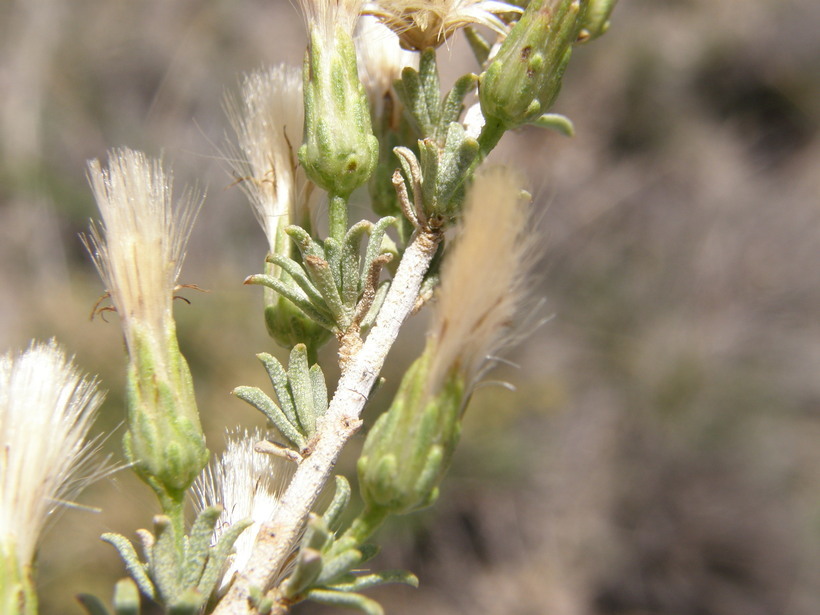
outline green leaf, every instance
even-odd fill
[[[412,572],[401,570],[389,570],[355,577],[352,582],[332,585],[333,589],[346,592],[355,591],[359,591],[386,584],[405,584],[417,588],[419,583],[418,578]]]
[[[483,66],[488,60],[491,49],[490,43],[473,27],[467,27],[463,29],[467,40],[479,65]]]
[[[364,261],[362,267],[362,280],[363,282],[373,262],[382,252],[382,244],[387,228],[396,223],[396,217],[388,216],[379,220],[371,229],[370,236],[365,253]],[[360,291],[364,289],[360,287]]]
[[[328,392],[325,378],[320,366],[317,363],[310,367],[310,376],[314,411],[316,415],[317,419],[325,414],[328,408],[329,403],[328,398]]]
[[[222,507],[212,506],[204,509],[196,518],[191,528],[186,547],[186,555],[182,570],[182,586],[189,587],[195,584],[200,578],[209,555],[210,543],[216,523],[222,511]]]
[[[305,548],[300,550],[293,573],[284,584],[283,589],[285,596],[289,597],[293,597],[302,593],[315,582],[322,570],[322,556],[320,552],[315,549]]]
[[[552,113],[548,113],[542,115],[530,123],[537,126],[553,130],[567,137],[573,137],[575,133],[574,125],[570,119],[563,115]]]
[[[342,575],[346,574],[361,563],[362,557],[361,552],[356,549],[349,549],[334,557],[329,558],[325,558],[322,570],[316,582],[317,585],[325,585],[330,584],[339,579]]]
[[[239,386],[232,391],[233,395],[248,403],[264,414],[267,419],[279,430],[281,434],[299,450],[303,450],[308,442],[305,437],[300,431],[298,425],[294,425],[270,397],[257,387]]]
[[[211,548],[210,556],[196,589],[202,595],[207,597],[212,594],[217,583],[221,578],[226,559],[233,549],[233,545],[240,534],[252,524],[252,520],[248,519],[233,524],[229,529],[224,532],[215,546]]]
[[[328,262],[321,258],[308,255],[304,260],[305,267],[311,279],[321,294],[333,319],[335,327],[344,330],[347,324],[346,319],[346,307],[343,303],[335,277]]]
[[[367,615],[385,615],[382,607],[375,601],[360,594],[356,593],[342,592],[330,590],[317,589],[308,592],[307,598],[316,602],[333,606],[355,609],[361,611]]]
[[[374,225],[368,221],[361,221],[350,228],[346,235],[341,258],[341,266],[342,282],[341,289],[343,303],[349,307],[353,307],[357,302],[362,284],[362,279],[366,273],[362,271],[360,262],[361,258],[360,254],[362,237],[367,233],[371,233]]]
[[[151,575],[160,595],[164,601],[169,602],[183,591],[178,574],[180,565],[173,525],[170,519],[164,515],[157,515],[154,519],[154,532],[156,539],[153,550],[153,560],[151,570]]]
[[[317,305],[313,304],[305,293],[297,286],[285,284],[279,279],[273,276],[262,274],[257,274],[247,277],[244,283],[265,286],[274,290],[283,297],[289,300],[307,316],[320,325],[332,331],[336,330],[336,323],[327,305]]]
[[[341,523],[343,513],[349,503],[351,495],[351,488],[347,479],[341,475],[335,475],[335,491],[334,496],[324,513],[322,517],[330,530],[334,532],[338,530]]]
[[[286,234],[292,239],[299,249],[303,257],[309,255],[324,259],[326,258],[324,250],[321,245],[312,238],[309,233],[300,227],[295,225],[289,225],[284,229]]]
[[[115,533],[107,533],[102,535],[102,540],[109,543],[116,548],[124,562],[128,572],[137,584],[142,592],[152,599],[156,599],[156,591],[153,584],[146,571],[144,565],[140,560],[131,542],[123,536]]]
[[[267,256],[266,261],[280,267],[305,294],[305,295],[315,306],[320,306],[324,303],[320,293],[311,282],[308,278],[302,266],[291,259],[279,254],[272,253]]]
[[[298,426],[298,421],[290,390],[287,373],[285,369],[279,361],[273,356],[267,353],[260,353],[256,356],[263,364],[267,372],[272,385],[275,391],[282,410],[287,417],[294,426]]]
[[[288,371],[288,378],[292,395],[296,409],[297,417],[301,426],[301,430],[309,441],[316,430],[316,416],[312,391],[312,383],[309,371],[306,346],[302,344],[297,344],[290,353]]]
[[[89,615],[110,615],[105,606],[100,599],[95,596],[88,594],[79,594],[76,598],[80,603]]]
[[[479,77],[473,73],[468,73],[457,80],[445,99],[442,104],[442,110],[439,128],[442,133],[445,133],[450,123],[454,122],[458,122],[464,107],[464,98],[475,89],[479,81]]]
[[[140,611],[140,600],[139,591],[133,580],[126,578],[118,581],[115,586],[113,602],[116,615],[139,615]]]

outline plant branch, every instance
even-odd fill
[[[276,579],[294,548],[307,517],[330,476],[339,454],[349,439],[361,426],[360,415],[388,353],[407,317],[414,308],[422,281],[441,239],[440,230],[422,228],[417,230],[402,259],[375,324],[360,350],[347,365],[340,378],[335,394],[315,436],[308,446],[308,451],[283,496],[274,518],[261,528],[247,567],[237,578],[229,591],[214,611],[215,615],[250,615],[256,611],[249,600],[252,589],[266,591]]]

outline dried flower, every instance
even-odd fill
[[[297,164],[296,151],[301,143],[304,119],[302,77],[300,69],[283,64],[269,69],[256,71],[244,76],[239,100],[230,97],[226,102],[227,113],[237,139],[238,153],[233,162],[234,170],[250,200],[255,214],[266,235],[271,253],[289,254],[292,243],[282,230],[286,226],[294,223],[309,229],[311,222],[310,204],[314,187]]]
[[[368,508],[364,517],[406,513],[427,506],[437,498],[439,485],[460,436],[462,414],[475,383],[488,367],[488,358],[496,353],[511,340],[516,314],[527,294],[526,275],[530,269],[534,243],[527,199],[519,188],[517,175],[504,169],[494,169],[477,176],[468,194],[461,235],[444,264],[433,326],[424,352],[407,371],[389,410],[378,419],[368,435],[358,465],[362,495]],[[475,271],[482,272],[478,284],[474,275]]]
[[[374,17],[364,16],[359,22],[355,39],[360,77],[367,93],[374,118],[381,118],[385,112],[385,101],[389,100],[395,114],[400,113],[401,107],[393,90],[394,81],[400,78],[402,70],[406,67],[418,68],[419,54],[401,49],[398,36]],[[391,120],[389,125],[396,125]]]
[[[225,453],[209,464],[193,485],[194,505],[197,512],[211,506],[221,506],[223,511],[217,522],[212,543],[216,543],[225,530],[240,521],[248,519],[254,521],[238,538],[234,544],[235,551],[223,576],[221,587],[227,586],[235,574],[242,571],[247,564],[255,540],[261,525],[271,519],[278,505],[280,495],[291,472],[284,459],[254,451],[255,445],[266,437],[258,428],[252,431],[238,429],[227,434]]]
[[[90,482],[107,472],[94,467],[96,446],[86,437],[103,397],[97,390],[97,381],[82,374],[52,339],[49,343],[33,343],[25,352],[6,354],[0,358],[0,499],[0,608],[3,613],[36,613],[36,597],[31,579],[31,568],[39,537],[48,518],[61,503],[71,500]]]
[[[268,70],[252,72],[243,79],[240,101],[229,99],[226,104],[228,115],[237,137],[238,152],[234,159],[234,170],[251,202],[255,214],[267,237],[270,253],[290,258],[295,256],[295,246],[284,230],[289,225],[298,225],[311,232],[315,187],[298,163],[296,151],[301,143],[304,119],[302,76],[298,69],[283,64]],[[329,333],[305,316],[292,303],[266,287],[264,293],[266,327],[271,337],[283,346],[289,348],[300,342],[312,342],[311,346],[320,347],[329,337]],[[287,283],[291,278],[275,264],[265,262],[265,272]]]
[[[466,26],[481,25],[492,29],[501,35],[506,33],[508,25],[499,15],[509,13],[521,13],[521,8],[513,4],[497,0],[374,0],[364,3],[363,13],[376,16],[399,35],[403,46],[408,49],[421,50],[442,45],[455,31]]]
[[[108,169],[103,169],[97,159],[89,163],[89,177],[103,220],[102,226],[92,224],[90,237],[84,239],[122,321],[130,360],[127,375],[128,429],[124,442],[127,456],[140,476],[157,492],[166,511],[179,508],[184,493],[207,462],[208,453],[200,424],[189,368],[178,347],[172,310],[173,299],[189,233],[201,201],[188,192],[173,207],[171,180],[163,171],[159,161],[149,159],[142,153],[123,148],[110,152]]]

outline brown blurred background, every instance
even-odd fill
[[[820,4],[814,0],[621,0],[608,36],[576,50],[557,109],[574,119],[578,135],[570,140],[534,129],[506,136],[493,160],[525,167],[538,197],[546,251],[537,281],[552,319],[509,357],[522,367],[495,372],[518,387],[514,394],[499,387],[480,389],[468,414],[463,443],[439,503],[433,509],[385,528],[377,568],[408,567],[421,578],[421,589],[389,588],[376,593],[391,615],[815,615],[820,612],[820,75]],[[89,322],[88,314],[103,290],[76,235],[96,213],[85,179],[85,162],[120,144],[142,149],[172,164],[178,187],[195,182],[209,192],[195,228],[182,281],[211,289],[177,308],[182,348],[192,365],[210,444],[219,450],[224,426],[262,424],[256,413],[227,394],[236,384],[265,384],[253,353],[274,350],[262,326],[259,289],[241,287],[243,277],[260,269],[266,244],[223,159],[226,129],[221,99],[243,72],[282,61],[300,62],[304,41],[302,19],[287,0],[1,0],[0,16],[0,349],[26,346],[28,339],[55,336],[110,390],[98,430],[113,433],[106,446],[117,455],[121,434],[124,357],[116,317]],[[124,471],[90,489],[81,502],[103,511],[65,510],[42,544],[39,581],[44,615],[81,613],[72,596],[81,590],[108,598],[123,568],[112,548],[98,541],[99,533],[147,527],[154,510],[150,493]],[[424,323],[419,317],[396,349],[386,375],[393,386],[418,348]],[[441,53],[449,77],[475,68],[460,40]],[[305,604],[296,613],[330,612]],[[353,449],[342,464],[352,467]]]

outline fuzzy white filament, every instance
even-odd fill
[[[401,77],[402,70],[406,67],[418,68],[419,54],[402,49],[397,35],[389,28],[371,16],[364,16],[358,23],[355,40],[360,78],[366,90],[375,117],[382,117],[384,113],[385,98],[392,92],[394,82]]]
[[[172,176],[164,172],[159,162],[138,151],[123,148],[110,151],[108,168],[103,168],[98,160],[89,161],[89,180],[102,217],[102,225],[92,224],[90,237],[83,238],[122,320],[129,348],[133,348],[132,331],[134,322],[147,328],[153,340],[164,340],[173,322],[172,307],[174,293],[193,221],[201,204],[201,198],[187,191],[174,207],[172,200]]]
[[[434,391],[451,368],[458,367],[471,381],[480,374],[488,356],[496,353],[509,341],[517,313],[528,294],[528,275],[533,262],[536,236],[529,209],[529,196],[521,190],[521,177],[505,167],[495,167],[477,175],[468,193],[460,233],[443,268],[431,335],[437,340],[437,349],[431,370],[430,387]]]
[[[105,472],[93,471],[95,445],[85,440],[103,396],[97,389],[97,381],[82,374],[52,340],[48,343],[33,343],[25,352],[6,354],[0,358],[0,476],[0,543],[14,547],[22,564],[29,564],[34,556],[38,538],[48,517],[60,503],[68,501],[90,482]]]
[[[317,28],[322,40],[332,45],[335,38],[335,29],[338,27],[348,34],[352,34],[361,10],[363,0],[300,0],[300,4],[309,26]]]
[[[285,460],[255,451],[254,446],[266,437],[258,428],[250,432],[246,430],[229,432],[226,441],[226,450],[218,459],[212,460],[193,485],[194,505],[197,513],[210,506],[221,506],[223,511],[217,522],[214,538],[215,543],[226,529],[238,522],[249,519],[254,522],[238,538],[234,544],[235,554],[223,576],[222,586],[227,585],[236,573],[245,569],[261,524],[271,520],[279,502],[279,496],[291,472]]]
[[[506,13],[521,13],[521,8],[513,4],[497,0],[372,0],[365,3],[363,13],[376,16],[400,35],[407,46],[419,49],[430,46],[440,46],[454,31],[468,26],[477,25],[488,27],[501,35],[506,34],[508,26],[498,15]]]
[[[302,140],[304,113],[301,71],[295,67],[280,65],[270,69],[253,72],[243,78],[240,100],[229,98],[226,102],[227,113],[237,139],[238,155],[234,157],[234,171],[253,206],[255,214],[266,235],[271,252],[281,252],[277,244],[288,239],[278,231],[288,224],[305,225],[310,219],[309,205],[313,186],[297,162],[296,151]]]

